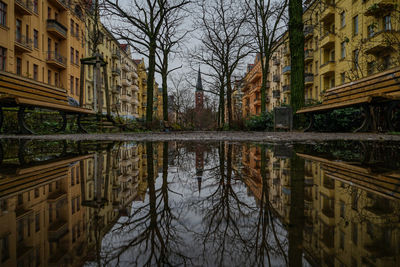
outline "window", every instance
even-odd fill
[[[59,73],[55,72],[54,77],[55,79],[55,83],[54,81],[55,85],[55,86],[59,86]]]
[[[75,174],[74,169],[71,169],[71,185],[72,187],[75,183]],[[73,78],[72,76],[72,80],[73,82]]]
[[[18,233],[17,240],[19,242],[23,241],[24,235],[24,222],[23,220],[19,220],[18,222],[17,229]]]
[[[367,73],[368,75],[372,75],[374,72],[375,65],[374,62],[368,62],[367,65]]]
[[[48,70],[48,84],[51,84],[51,70]]]
[[[79,65],[79,51],[77,50],[75,50],[75,61],[76,65]]]
[[[5,71],[6,69],[6,61],[7,49],[3,47],[0,47],[0,70]]]
[[[71,199],[71,204],[72,214],[76,213],[75,212],[75,199]]]
[[[344,84],[345,82],[345,73],[344,72],[340,74],[341,76],[341,84]]]
[[[5,2],[0,1],[0,25],[5,26],[7,25],[7,4],[3,3]]]
[[[345,25],[345,11],[343,11],[340,15],[341,28],[342,27],[346,26]]]
[[[71,46],[70,51],[70,62],[73,63],[74,63],[74,50]]]
[[[345,214],[345,202],[341,201],[340,202],[340,217],[343,218],[344,218]]]
[[[10,258],[10,252],[9,237],[8,235],[1,237],[1,261],[3,262]]]
[[[72,18],[70,21],[70,30],[72,37],[74,34],[74,21]]]
[[[358,68],[358,62],[359,50],[357,49],[353,51],[353,56],[354,68]]]
[[[72,76],[70,76],[70,91],[72,95],[74,92],[74,77]]]
[[[341,42],[341,59],[344,59],[346,56],[346,42]]]
[[[38,31],[34,29],[34,35],[33,33],[34,37],[34,48],[38,48]]]
[[[79,26],[76,22],[75,27],[75,37],[79,38]]]
[[[20,58],[16,58],[16,71],[17,75],[22,75],[22,59]]]
[[[36,213],[35,220],[35,230],[37,233],[40,229],[40,213],[38,213],[37,215]]]
[[[76,200],[77,202],[77,211],[81,210],[80,209],[80,196],[78,196]]]
[[[39,197],[39,189],[37,188],[35,188],[34,193],[35,198]]]
[[[34,64],[33,65],[33,76],[34,80],[38,80],[38,65]]]
[[[352,222],[352,241],[356,246],[358,243],[358,227],[356,223]]]
[[[389,15],[385,16],[384,15],[383,21],[384,19],[384,30],[386,31],[390,31],[391,29],[391,16]]]
[[[18,196],[18,205],[22,205],[23,203],[23,196],[24,195],[20,194]]]
[[[358,17],[358,15],[354,17],[353,20],[353,35],[357,35],[359,32]]]
[[[390,56],[384,56],[383,58],[383,62],[382,66],[384,70],[388,69],[389,68],[391,64],[390,63]]]
[[[48,7],[48,19],[51,19],[51,9],[52,8]]]
[[[33,0],[33,11],[36,13],[38,13],[38,0]]]
[[[21,20],[17,19],[16,22],[16,40],[17,42],[21,42],[22,40],[22,24]]]
[[[76,95],[79,95],[79,79],[77,78],[75,78],[75,83]]]
[[[352,209],[357,211],[358,209],[358,197],[357,192],[355,189],[352,193],[351,191],[351,207]]]
[[[53,192],[52,191],[52,184],[50,182],[48,189],[49,193]]]
[[[374,36],[374,27],[376,26],[372,25],[369,25],[367,28],[368,33],[368,37],[370,37]]]
[[[344,246],[345,234],[343,231],[340,231],[340,249],[344,250]]]
[[[79,180],[80,176],[79,171],[80,173],[80,166],[77,166],[76,169],[76,184],[79,184]]]

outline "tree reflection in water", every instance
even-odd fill
[[[314,266],[332,266],[339,262],[346,266],[398,266],[400,259],[399,226],[400,200],[399,144],[356,143],[304,145],[280,145],[216,143],[148,143],[48,142],[1,142],[0,157],[0,220],[1,258],[6,266],[45,263],[55,266],[76,266],[81,264],[101,266],[298,266],[309,263]]]

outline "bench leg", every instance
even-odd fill
[[[24,134],[34,134],[32,130],[29,129],[25,122],[25,107],[19,107],[18,113],[18,117],[19,133]]]
[[[78,132],[83,133],[89,133],[82,127],[81,122],[81,118],[82,114],[78,114],[77,117],[77,122]]]
[[[303,132],[307,132],[311,131],[314,126],[314,114],[307,114],[307,115],[309,122],[308,126],[303,130]]]
[[[391,101],[388,106],[386,110],[386,114],[385,114],[388,130],[393,132],[400,129],[396,129],[396,128],[393,122],[393,113],[395,109],[399,104],[400,106],[400,102],[396,101]]]
[[[61,111],[59,111],[60,116],[61,114],[62,120],[62,126],[55,132],[65,132],[67,124],[67,117],[65,112]]]
[[[362,108],[364,115],[364,119],[362,124],[360,127],[353,131],[354,133],[359,132],[364,132],[369,130],[371,126],[372,119],[371,117],[371,113],[369,105],[363,105]]]

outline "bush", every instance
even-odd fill
[[[314,116],[315,120],[314,126],[316,130],[324,132],[346,132],[353,131],[361,126],[362,120],[361,112],[359,108],[346,108],[342,109],[338,109],[328,113],[324,114],[319,114]]]
[[[246,129],[250,130],[255,131],[272,130],[274,125],[273,116],[272,112],[266,112],[259,115],[255,115],[246,120],[244,124],[246,128]]]

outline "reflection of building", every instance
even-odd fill
[[[323,158],[301,154],[297,154],[305,159],[304,174],[304,223],[303,240],[305,256],[309,262],[313,262],[319,266],[397,266],[399,261],[399,241],[400,225],[398,220],[400,209],[399,172],[381,168],[364,167],[360,164],[332,161]],[[290,197],[292,192],[290,172],[290,158],[278,157],[278,153],[266,149],[265,161],[268,196],[268,201],[274,212],[279,215],[285,225],[290,223]],[[243,175],[245,184],[259,202],[262,198],[263,181],[261,177],[261,148],[254,146],[244,146],[242,152]]]
[[[35,156],[44,160],[26,166],[1,164],[0,179],[0,249],[0,266],[74,266],[81,265],[83,261],[93,260],[97,257],[95,247],[100,245],[103,237],[121,216],[129,216],[133,200],[143,200],[147,185],[141,178],[139,160],[139,145],[132,143],[126,143],[117,148],[110,144],[107,150],[81,156],[66,155],[59,158],[53,158],[36,152]]]

